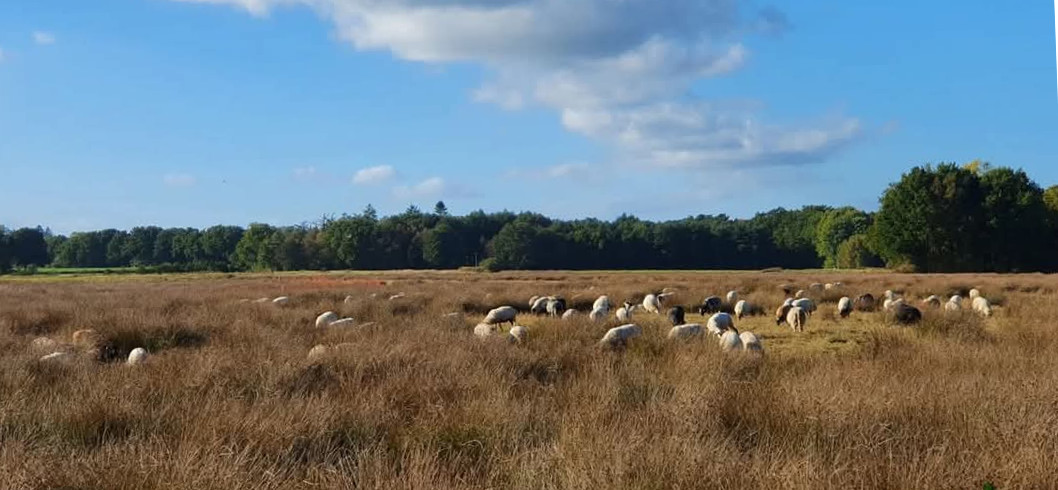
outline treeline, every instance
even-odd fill
[[[554,220],[536,213],[474,212],[464,216],[451,216],[442,201],[429,213],[412,206],[403,213],[380,218],[371,206],[358,214],[324,218],[315,223],[289,227],[252,224],[247,227],[215,226],[208,229],[139,227],[126,231],[110,229],[60,236],[40,228],[0,229],[0,272],[41,267],[139,267],[169,271],[211,270],[215,271],[456,268],[462,266],[480,266],[490,270],[517,269],[741,269],[887,266],[929,272],[954,271],[1058,271],[1058,186],[1045,191],[1021,171],[973,162],[962,167],[952,164],[916,167],[887,189],[875,214],[848,207],[809,206],[798,210],[777,209],[746,219],[700,215],[672,221],[652,222],[625,215],[615,220]]]

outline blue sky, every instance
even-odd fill
[[[1043,186],[1058,184],[1058,106],[1051,5],[1040,2],[741,2],[733,0],[391,0],[119,0],[73,1],[9,0],[0,5],[0,223],[10,227],[42,224],[60,232],[148,224],[201,227],[216,224],[294,224],[374,205],[383,215],[444,200],[452,211],[530,210],[561,217],[613,217],[626,212],[655,220],[721,212],[742,218],[770,208],[822,204],[875,208],[882,189],[917,163],[980,159],[1024,169]]]

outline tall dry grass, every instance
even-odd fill
[[[494,275],[401,272],[374,276],[263,276],[0,282],[0,488],[526,488],[616,489],[627,488],[978,488],[988,481],[1000,488],[1058,488],[1058,307],[1055,277],[979,275],[940,276],[863,274],[511,273]],[[477,341],[470,330],[488,308],[507,303],[525,309],[531,294],[562,294],[583,312],[600,293],[622,302],[665,287],[677,287],[676,303],[691,307],[708,295],[739,289],[742,297],[773,310],[784,298],[778,285],[837,281],[848,295],[894,289],[911,300],[978,287],[999,306],[993,319],[928,310],[919,328],[890,327],[881,313],[857,313],[843,321],[832,312],[839,293],[829,292],[803,334],[776,326],[770,315],[742,320],[738,326],[762,336],[767,352],[761,360],[721,354],[713,338],[678,346],[667,342],[664,316],[637,315],[646,333],[623,352],[603,352],[594,346],[609,324],[521,317],[531,334],[525,345]],[[67,342],[82,327],[98,330],[110,354],[42,364],[30,342],[40,335]],[[326,309],[375,325],[338,331],[314,329],[313,318]],[[144,366],[124,366],[120,359],[138,345],[154,353]],[[305,355],[314,344],[345,345],[311,362]],[[291,295],[287,308],[239,300]],[[466,319],[442,319],[451,311],[466,312]],[[395,302],[383,299],[398,291],[408,296]]]

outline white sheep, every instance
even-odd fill
[[[281,296],[272,300],[272,303],[277,306],[284,306],[288,304],[290,300],[290,298],[286,296]]]
[[[499,326],[487,323],[480,323],[474,327],[474,335],[480,338],[484,339],[489,337],[494,334],[499,332]]]
[[[726,313],[717,313],[710,317],[707,323],[706,329],[710,332],[718,336],[720,336],[726,331],[734,328],[734,321],[730,315]]]
[[[734,304],[738,302],[738,298],[739,296],[737,291],[733,290],[730,290],[726,295],[727,302],[730,304]]]
[[[743,332],[739,334],[743,350],[748,352],[763,353],[763,345],[760,339],[752,332]]]
[[[978,296],[973,299],[972,306],[973,310],[977,313],[984,317],[990,317],[992,314],[992,308],[990,302],[985,298],[981,296]]]
[[[510,306],[502,306],[489,311],[483,323],[489,324],[508,323],[514,326],[517,310]]]
[[[640,326],[633,324],[628,324],[609,329],[602,339],[598,343],[603,346],[615,347],[627,345],[627,342],[632,339],[638,337],[642,334],[642,330]]]
[[[842,297],[838,303],[837,309],[838,313],[841,318],[847,318],[851,313],[853,309],[852,300],[848,297]]]
[[[556,298],[549,296],[542,297],[538,297],[535,301],[530,308],[530,312],[535,315],[543,314],[547,312],[547,306],[549,302]]]
[[[826,283],[825,285],[824,283],[824,290],[828,291],[833,289],[835,287],[834,284],[830,283]]]
[[[789,326],[796,332],[803,332],[808,318],[807,312],[803,309],[796,306],[792,306],[787,313],[786,320]]]
[[[316,320],[315,323],[316,328],[322,328],[328,326],[339,319],[338,315],[332,311],[328,311],[324,313],[319,315]]]
[[[749,312],[747,310],[748,304],[745,300],[739,300],[735,305],[734,309],[735,317],[740,320]]]
[[[533,295],[530,299],[528,303],[528,306],[531,310],[540,297],[541,296],[536,295]]]
[[[886,299],[895,300],[896,296],[892,290],[886,290],[883,295]]]
[[[626,303],[614,313],[618,321],[625,322],[630,321],[634,312],[636,308],[636,305],[632,305],[626,302]]]
[[[602,309],[608,312],[612,308],[612,304],[609,297],[604,295],[598,297],[595,301],[593,305],[593,310]]]
[[[562,315],[566,308],[566,304],[564,300],[559,298],[550,298],[546,304],[546,310],[549,316],[556,317]]]
[[[604,320],[608,315],[608,310],[603,308],[596,308],[591,311],[589,315],[589,319],[593,322],[599,322]]]
[[[569,320],[576,316],[578,314],[577,310],[573,309],[568,309],[563,313],[562,318],[564,320]]]
[[[31,346],[35,349],[39,351],[53,351],[59,347],[59,342],[55,341],[55,340],[48,337],[37,337],[31,342]]]
[[[742,342],[739,333],[733,329],[723,332],[719,339],[719,344],[722,350],[726,352],[742,350]]]
[[[935,295],[930,295],[929,297],[925,298],[922,302],[923,305],[935,308],[939,308],[941,305],[941,301],[939,296]]]
[[[129,353],[127,360],[127,365],[134,365],[141,364],[147,360],[148,355],[148,351],[143,348],[135,348]]]
[[[39,362],[61,362],[70,359],[70,354],[66,352],[57,351],[39,358]]]
[[[816,311],[816,305],[811,299],[807,298],[802,298],[793,302],[792,305],[794,307],[798,307],[804,310],[808,314],[810,315]]]
[[[883,309],[887,311],[893,311],[896,307],[900,305],[905,304],[905,300],[902,298],[897,298],[893,299],[888,297],[883,303]]]
[[[980,297],[980,293],[978,289],[974,288],[969,291],[969,297],[972,300],[978,297]]]
[[[702,326],[699,324],[685,324],[673,327],[668,334],[668,339],[673,340],[681,340],[700,336],[702,332]]]
[[[804,297],[805,295],[805,291],[803,290],[797,290],[794,296],[795,299],[799,299]]]
[[[320,344],[313,347],[309,352],[307,358],[311,361],[317,360],[325,356],[329,352],[329,348],[324,345]]]
[[[792,306],[795,300],[794,298],[786,298],[783,303],[782,305],[783,307]]]
[[[528,329],[523,326],[513,326],[508,333],[508,341],[511,343],[523,343],[527,340],[528,334]]]
[[[642,306],[645,311],[652,313],[659,314],[660,310],[660,301],[655,294],[649,294],[644,297],[642,302]]]
[[[945,303],[944,308],[947,311],[957,311],[961,309],[962,299],[961,295],[952,295],[949,300]]]

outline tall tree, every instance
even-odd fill
[[[1024,171],[1003,167],[995,167],[984,172],[980,177],[984,197],[983,206],[983,216],[987,235],[982,241],[985,266],[990,270],[1002,272],[1015,271],[1038,271],[1046,267],[1049,257],[1054,250],[1048,220],[1048,212],[1043,195],[1043,191]]]
[[[844,207],[826,211],[820,221],[818,226],[815,245],[817,253],[824,261],[824,267],[830,268],[839,267],[838,260],[838,250],[840,245],[854,235],[866,233],[870,226],[870,216],[866,213],[851,207]]]
[[[10,233],[9,239],[11,252],[11,261],[14,265],[21,266],[43,266],[49,263],[47,244],[45,240],[45,234],[42,228],[22,228]]]
[[[941,164],[935,168],[931,166],[915,167],[887,189],[881,199],[881,205],[875,219],[873,243],[889,265],[910,264],[922,272],[981,270],[984,229],[982,217],[983,192],[977,174],[953,164]]]

